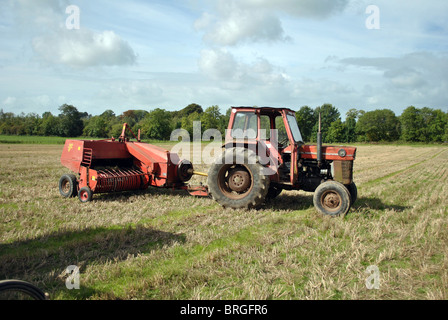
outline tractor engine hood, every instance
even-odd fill
[[[355,147],[349,147],[327,146],[322,146],[322,154],[323,160],[336,161],[351,161],[355,160],[356,156],[357,148]],[[317,146],[313,145],[303,145],[299,148],[300,158],[305,159],[313,159],[317,160]]]

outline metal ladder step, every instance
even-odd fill
[[[83,166],[90,167],[92,162],[93,154],[93,150],[88,148],[84,148],[83,155],[83,159],[81,163]]]

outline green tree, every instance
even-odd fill
[[[357,140],[356,129],[356,123],[361,113],[362,112],[355,109],[350,109],[346,114],[345,126],[346,128],[345,142],[354,142]]]
[[[360,135],[360,141],[393,141],[397,140],[400,136],[400,123],[394,112],[388,109],[381,109],[383,110],[378,110],[367,112],[360,117],[357,123],[356,128],[357,133]]]
[[[59,125],[59,118],[54,116],[51,112],[45,112],[42,116],[42,120],[41,122],[39,132],[40,130],[41,135],[48,136],[56,136],[58,135]]]
[[[109,124],[106,117],[101,116],[95,116],[88,120],[87,124],[84,129],[83,132],[84,135],[90,137],[103,138],[107,138],[110,130]]]
[[[338,119],[332,123],[329,128],[327,133],[327,137],[326,141],[330,143],[343,142],[345,142],[346,138],[346,131],[347,131],[345,123],[342,122],[341,119]]]
[[[413,106],[410,106],[404,110],[400,117],[401,129],[401,139],[405,141],[435,142],[440,142],[444,141],[444,137],[447,125],[446,115],[440,110],[436,110],[429,108],[423,108],[419,109]]]
[[[0,133],[3,134],[9,135],[13,135],[17,134],[15,130],[15,124],[17,120],[17,119],[13,113],[9,112],[4,113],[2,109],[2,111],[0,115],[1,116],[0,121],[1,119],[0,128]]]
[[[123,112],[123,114],[119,117],[122,126],[126,122],[130,127],[134,127],[137,123],[144,119],[148,114],[148,112],[143,110],[130,110]]]
[[[327,138],[328,136],[328,131],[332,123],[340,119],[340,113],[337,108],[330,104],[325,104],[320,107],[317,107],[314,112],[315,122],[311,136],[311,141],[315,141],[317,136],[318,129],[319,123],[318,124],[319,114],[321,114],[322,124],[321,128],[322,132],[323,142],[329,142]]]
[[[215,105],[208,108],[205,111],[201,116],[202,127],[204,131],[210,129],[216,129],[223,133],[225,129],[227,124],[225,123],[226,117],[227,116],[222,115],[218,106]]]
[[[38,114],[32,113],[30,113],[25,116],[24,121],[24,134],[30,136],[39,135],[40,133],[41,118]]]
[[[296,112],[296,116],[297,122],[303,138],[306,141],[312,141],[312,137],[313,129],[315,126],[316,122],[316,118],[313,109],[307,106],[303,106]]]
[[[105,111],[99,116],[101,117],[107,121],[111,121],[115,119],[116,115],[115,114],[112,110],[109,109]]]
[[[189,115],[194,113],[201,114],[204,112],[202,107],[194,102],[183,109],[179,111],[179,115],[181,118],[184,117],[188,117]]]
[[[423,136],[421,141],[428,142],[442,142],[445,132],[445,128],[447,124],[445,120],[445,114],[440,110],[436,110],[429,108],[421,108],[421,112],[423,120],[422,127],[423,125]]]
[[[123,128],[123,124],[121,123],[116,123],[112,125],[110,130],[109,133],[109,137],[119,138],[122,132]]]
[[[447,143],[448,141],[448,111],[445,115],[445,133],[442,139],[443,142]]]
[[[156,109],[150,112],[146,115],[144,119],[139,122],[143,135],[150,139],[163,140],[169,140],[171,133],[171,117],[170,112],[160,108],[156,108]]]
[[[83,115],[77,109],[77,108],[71,105],[65,104],[58,108],[60,112],[59,119],[59,126],[58,135],[65,137],[77,137],[83,134],[84,124],[82,120]]]
[[[422,131],[421,125],[423,120],[419,110],[412,105],[404,110],[400,117],[401,129],[401,139],[405,141],[419,141]]]
[[[197,121],[201,121],[201,114],[194,112],[187,116],[182,118],[182,129],[183,129],[189,132],[191,140],[195,137],[193,137],[194,133],[193,131],[194,127],[194,122]],[[201,127],[201,131],[203,131],[202,125]]]

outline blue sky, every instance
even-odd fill
[[[334,104],[343,115],[351,108],[370,110],[389,107],[398,115],[409,105],[448,110],[448,2],[444,0],[398,0],[394,1],[378,0],[184,0],[159,1],[75,0],[0,0],[0,106],[5,112],[42,114],[46,110],[58,115],[58,106],[67,103],[95,115],[111,108],[118,115],[129,109],[151,110],[158,107],[176,111],[192,103],[198,103],[205,108],[218,104],[224,112],[229,106],[248,105],[287,107],[297,110],[302,106],[316,107],[326,103]],[[73,4],[80,9],[80,29],[68,29],[66,7]],[[374,4],[379,10],[379,29],[368,29],[365,24],[370,15],[365,9]]]

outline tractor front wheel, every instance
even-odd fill
[[[317,210],[322,214],[334,217],[344,215],[349,211],[351,204],[351,196],[349,192],[346,187],[342,184],[338,182],[332,181],[328,181],[321,184],[315,191],[313,199],[314,205]]]

